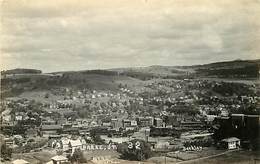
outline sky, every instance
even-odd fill
[[[0,12],[1,16],[0,37],[0,69],[27,68],[39,69],[45,72],[76,70],[96,69],[158,65],[165,65],[169,66],[202,64],[214,62],[241,59],[260,59],[260,0],[144,0],[0,0],[1,4]]]

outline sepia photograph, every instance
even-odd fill
[[[260,0],[0,0],[0,163],[7,164],[260,164]]]

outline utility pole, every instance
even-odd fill
[[[166,154],[168,153],[165,153],[165,164],[166,164]],[[166,149],[166,144],[165,146],[165,151]]]

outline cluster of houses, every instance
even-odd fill
[[[106,155],[105,156],[101,156],[93,157],[88,161],[91,163],[99,164],[103,163],[101,164],[110,163],[120,163],[115,161],[110,157],[112,156]],[[44,163],[47,164],[67,164],[71,163],[68,158],[63,155],[55,155],[57,156],[53,156],[50,160],[51,161]],[[31,163],[23,159],[17,159],[10,162],[13,164],[29,164]]]
[[[5,99],[2,104],[3,110],[1,114],[1,129],[6,137],[6,143],[12,146],[14,137],[19,135],[25,138],[33,138],[38,137],[52,140],[50,147],[71,153],[76,149],[87,150],[96,149],[94,144],[87,144],[85,138],[90,137],[90,133],[95,132],[96,135],[106,135],[110,138],[127,137],[132,137],[134,133],[138,133],[142,129],[149,129],[144,139],[155,145],[154,147],[160,147],[160,142],[153,140],[153,138],[160,137],[170,137],[179,138],[180,134],[194,130],[201,131],[213,130],[215,137],[219,142],[219,146],[231,149],[242,146],[247,141],[254,143],[257,136],[256,132],[259,132],[259,115],[250,115],[236,114],[230,115],[231,111],[235,111],[245,106],[245,104],[254,105],[259,102],[259,97],[255,95],[233,95],[228,97],[211,94],[208,90],[221,83],[204,80],[173,80],[155,81],[145,86],[140,90],[136,90],[125,87],[121,87],[117,91],[75,90],[66,88],[60,92],[56,92],[56,96],[60,96],[59,100],[48,100],[48,95],[45,102],[32,102],[26,99]],[[202,150],[200,146],[185,147],[185,150],[192,151]],[[52,159],[52,163],[57,163],[57,159],[63,160],[61,156]],[[68,138],[69,135],[77,136],[77,139]],[[249,134],[254,138],[247,138],[245,134]],[[234,134],[225,133],[229,131]],[[255,129],[253,132],[248,129]],[[227,135],[221,136],[222,133]]]
[[[107,134],[111,134],[115,136],[124,132],[129,131],[137,131],[141,128],[144,127],[165,128],[165,123],[162,118],[156,117],[156,118],[149,116],[151,117],[138,117],[135,119],[127,119],[115,118],[107,120],[102,121],[100,125],[99,125],[91,120],[87,119],[78,119],[72,122],[67,122],[63,124],[58,124],[54,121],[42,122],[42,124],[38,130],[39,130],[40,137],[41,136],[47,138],[53,138],[67,134],[73,134],[77,135],[86,136],[93,130],[95,130],[98,134],[102,135]],[[183,124],[186,124],[182,122],[183,126],[188,126]]]
[[[62,155],[57,155],[53,157],[52,157],[49,162],[45,163],[48,164],[60,164],[69,163],[69,162],[68,158]],[[23,159],[17,159],[11,162],[13,164],[29,164],[31,163]]]

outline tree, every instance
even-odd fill
[[[133,140],[129,142],[125,142],[123,143],[118,145],[117,150],[118,152],[122,154],[122,158],[129,160],[136,160],[141,161],[147,159],[151,156],[151,148],[149,144],[142,140]]]
[[[7,146],[6,143],[3,143],[1,146],[1,157],[5,160],[10,160],[12,156],[12,149]]]
[[[90,133],[90,137],[92,138],[93,143],[98,144],[96,145],[101,145],[105,143],[105,141],[100,137],[101,136],[94,131],[96,130],[92,130]]]
[[[86,163],[86,159],[85,159],[83,154],[81,150],[79,149],[75,149],[75,150],[72,156],[68,156],[70,157],[68,158],[71,162],[72,163],[76,162],[79,163]]]
[[[46,93],[44,97],[47,99],[50,97],[49,93]]]

